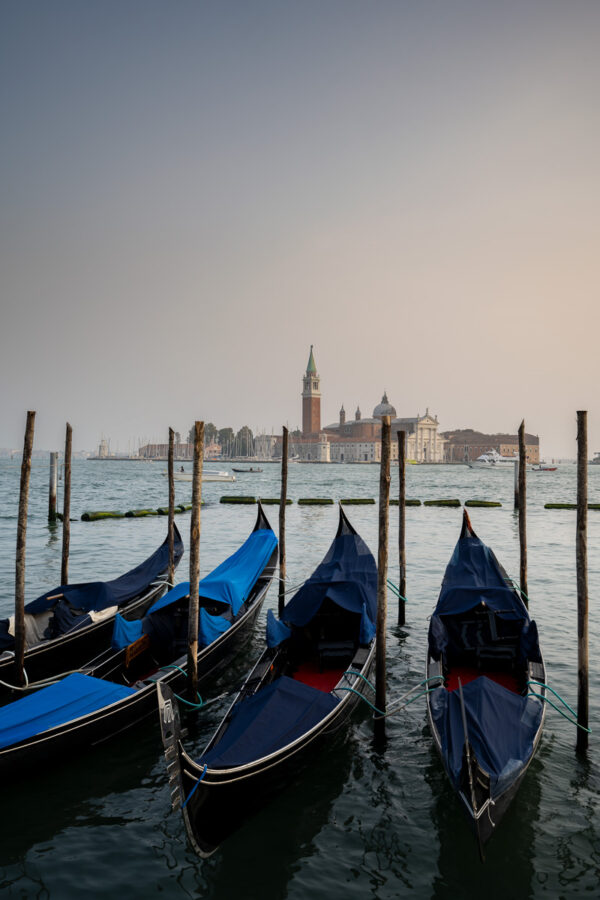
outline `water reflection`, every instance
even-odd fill
[[[474,900],[516,897],[523,900],[534,896],[536,825],[539,819],[541,788],[544,767],[539,758],[534,759],[515,798],[494,835],[485,847],[486,861],[482,864],[479,860],[476,840],[435,752],[431,747],[429,764],[425,772],[425,779],[431,789],[434,799],[432,818],[438,836],[438,870],[433,880],[433,899],[438,900]]]
[[[103,801],[108,795],[119,795],[136,788],[149,777],[159,755],[159,742],[158,727],[142,727],[133,735],[125,735],[69,761],[62,765],[49,765],[47,770],[32,772],[31,778],[3,785],[2,792],[3,818],[11,826],[3,829],[3,839],[0,845],[0,868],[19,862],[33,845],[49,842],[66,828],[93,828],[102,825],[122,826],[128,821],[127,815],[106,817]],[[124,809],[130,811],[126,803]]]
[[[195,887],[215,900],[226,899],[242,894],[245,900],[266,900],[285,897],[290,880],[302,860],[306,862],[316,851],[314,841],[331,817],[333,804],[343,790],[349,775],[355,750],[353,740],[340,734],[332,743],[325,745],[319,757],[298,773],[297,780],[233,834],[211,858],[205,861],[196,860]]]

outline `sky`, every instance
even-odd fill
[[[576,456],[576,410],[588,409],[590,455],[600,448],[599,266],[600,180],[600,5],[594,0],[419,0],[213,0],[76,0],[4,0],[0,7],[0,284],[2,293],[0,446],[22,446],[26,409],[36,409],[36,448],[61,448],[66,420],[72,423],[74,448],[94,449],[103,435],[122,451],[145,439],[165,440],[169,425],[185,433],[195,419],[270,432],[301,423],[301,379],[312,343],[321,380],[323,425],[337,420],[341,404],[369,415],[385,390],[400,416],[437,413],[441,427],[514,432],[523,418],[546,456]]]

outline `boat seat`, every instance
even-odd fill
[[[324,641],[317,642],[317,649],[320,672],[325,668],[338,667],[341,661],[347,660],[349,662],[353,659],[355,648],[353,640],[337,641]]]
[[[517,660],[517,646],[504,644],[502,645],[488,645],[476,648],[476,662],[478,670],[499,670],[510,671],[514,670]]]

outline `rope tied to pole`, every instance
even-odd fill
[[[541,682],[531,680],[527,682],[527,686],[537,686],[549,690],[563,705],[571,713],[574,718],[569,716],[547,697],[534,691],[529,691],[526,697],[534,697],[549,704],[553,708],[569,722],[588,734],[592,734],[592,729],[584,726],[578,722],[576,713],[568,703],[550,686]]]

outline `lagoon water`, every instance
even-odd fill
[[[600,511],[589,511],[590,674],[590,752],[585,760],[574,755],[575,728],[549,708],[541,747],[510,810],[488,846],[485,866],[480,864],[475,842],[432,747],[422,698],[388,721],[386,748],[375,750],[369,711],[362,708],[340,739],[298,776],[294,784],[241,829],[210,860],[199,860],[188,845],[180,813],[172,814],[157,720],[90,753],[32,773],[28,782],[2,786],[2,840],[0,844],[0,897],[55,898],[235,898],[321,898],[351,900],[406,897],[445,900],[600,897],[600,640],[596,599],[600,596]],[[556,473],[528,473],[529,611],[537,619],[550,684],[575,706],[577,687],[575,544],[575,511],[545,511],[545,501],[575,501],[576,466],[563,464]],[[163,463],[77,461],[73,473],[70,581],[112,578],[136,564],[158,545],[166,535],[166,518],[79,521],[85,509],[126,509],[166,504],[167,490]],[[436,601],[443,573],[460,531],[461,509],[407,508],[407,625],[396,628],[397,603],[390,592],[388,615],[388,690],[392,699],[423,678],[428,620]],[[512,508],[513,472],[471,470],[463,466],[408,466],[407,496],[422,499],[448,497],[501,500],[503,508],[471,510],[474,531],[493,548],[510,575],[519,578],[518,522]],[[200,574],[204,574],[238,547],[254,525],[256,506],[229,507],[218,502],[223,492],[278,496],[279,466],[264,464],[263,474],[240,474],[236,484],[204,483]],[[48,463],[33,462],[27,547],[27,600],[59,584],[62,531],[47,524]],[[287,550],[289,585],[302,581],[321,559],[335,534],[337,508],[292,506],[287,508]],[[377,466],[291,465],[288,496],[377,497],[379,472]],[[20,465],[4,460],[0,464],[0,557],[4,579],[0,615],[9,615],[14,595],[14,559]],[[276,586],[272,586],[251,644],[218,683],[204,685],[207,698],[238,683],[261,648],[266,609],[277,605]],[[226,707],[225,700],[188,719],[189,745],[200,752]],[[377,505],[346,508],[351,520],[373,551],[377,550]],[[398,583],[397,507],[391,507],[390,577]],[[600,502],[600,467],[589,467],[590,502]],[[176,483],[177,502],[190,502],[191,484]],[[176,517],[187,547],[189,535],[189,513]],[[188,578],[188,552],[178,568],[177,581]],[[265,508],[276,531],[278,506]],[[397,495],[397,471],[392,471],[392,496]]]

